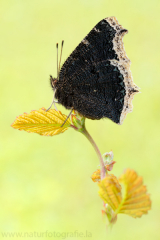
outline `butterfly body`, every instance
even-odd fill
[[[122,38],[127,31],[127,30],[122,27],[114,17],[104,19],[97,24],[81,42],[64,63],[59,73],[58,80],[54,81],[55,96],[58,100],[58,102],[68,109],[72,108],[76,110],[84,116],[91,119],[100,119],[106,117],[110,119],[116,123],[121,124],[127,112],[132,111],[131,101],[135,92],[138,92],[138,89],[133,82],[130,70],[129,71],[130,62],[125,53],[123,46]]]

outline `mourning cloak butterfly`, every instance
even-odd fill
[[[123,121],[127,113],[132,111],[132,101],[134,94],[138,92],[138,87],[133,82],[130,70],[130,61],[126,55],[123,45],[122,38],[128,31],[120,25],[115,17],[110,17],[104,19],[97,24],[81,42],[64,63],[60,70],[57,78],[51,78],[51,85],[55,92],[55,97],[58,101],[58,102],[68,109],[72,109],[76,110],[85,117],[92,119],[100,119],[106,117],[118,124],[122,124]]]

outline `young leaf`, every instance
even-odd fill
[[[110,205],[114,212],[113,217],[119,213],[124,213],[129,215],[135,218],[137,217],[141,217],[143,214],[147,214],[148,210],[152,209],[151,208],[151,201],[149,196],[147,193],[146,186],[143,185],[143,181],[141,176],[140,178],[135,171],[130,169],[127,169],[121,176],[119,179],[119,182],[117,178],[113,175],[106,175],[106,177],[101,181],[98,184],[100,188],[99,193],[100,197],[102,198],[104,202]],[[125,190],[123,196],[122,194],[121,187],[119,183],[123,183],[125,187]],[[112,218],[110,221],[111,222]]]
[[[100,188],[99,193],[100,197],[102,198],[104,202],[109,204],[114,211],[116,211],[118,208],[122,200],[121,187],[119,183],[117,178],[112,174],[111,175],[107,174],[105,178],[101,181],[100,180],[99,184],[98,184]]]
[[[91,178],[93,181],[94,182],[99,182],[101,178],[101,171],[102,170],[98,169],[92,174]]]
[[[148,210],[152,209],[151,208],[151,201],[145,185],[143,185],[143,180],[141,176],[140,178],[134,170],[127,169],[120,177],[119,180],[123,185],[124,183],[125,190],[123,198],[123,201],[119,209],[119,213],[124,213],[129,215],[135,218],[137,217],[141,217],[143,214],[147,214]]]
[[[37,133],[41,135],[50,136],[56,135],[60,133],[62,133],[70,127],[71,125],[70,119],[69,118],[63,126],[62,125],[67,117],[67,116],[63,114],[59,111],[57,111],[54,109],[47,111],[43,108],[40,108],[42,109],[32,111],[29,114],[25,113],[24,114],[17,117],[11,126],[16,129],[28,131],[26,132],[32,132]]]

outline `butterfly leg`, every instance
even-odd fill
[[[58,110],[55,103],[58,103],[58,101],[55,101],[55,92],[54,90],[53,98],[52,102],[50,106],[46,111],[47,111],[52,107],[53,103],[56,110],[57,112]]]
[[[69,114],[66,119],[61,126],[62,128],[63,126],[66,122],[70,116],[73,110],[73,106]]]

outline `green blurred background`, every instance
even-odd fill
[[[37,232],[40,237],[41,232],[82,232],[89,231],[93,236],[86,239],[110,239],[114,240],[127,239],[160,239],[160,144],[159,136],[160,130],[160,76],[159,72],[160,58],[160,0],[43,0],[32,0],[28,1],[16,0],[0,0],[0,77],[1,81],[0,90],[1,121],[0,126],[0,153],[1,157],[0,178],[1,191],[0,204],[0,232]],[[152,200],[152,210],[146,215],[139,219],[134,219],[126,215],[118,215],[118,221],[111,231],[107,231],[101,215],[102,202],[97,193],[99,187],[91,181],[90,177],[99,165],[97,157],[89,142],[82,135],[71,129],[55,137],[43,137],[36,134],[30,134],[16,130],[10,127],[16,116],[26,112],[43,107],[47,108],[51,102],[53,93],[49,83],[49,74],[56,76],[56,43],[64,39],[63,62],[90,30],[102,19],[111,16],[115,16],[123,27],[130,31],[124,38],[125,49],[132,63],[131,69],[135,83],[141,88],[141,94],[137,94],[133,101],[134,111],[128,115],[122,126],[117,125],[111,121],[106,119],[98,121],[87,120],[86,124],[89,131],[98,145],[102,153],[113,150],[116,163],[113,172],[118,177],[125,168],[133,168],[139,175],[143,176]],[[63,239],[60,237],[48,236],[44,235],[41,239]],[[57,107],[64,113],[69,113],[62,106]],[[82,239],[77,236],[66,239]],[[38,239],[35,235],[32,239]],[[21,239],[15,236],[14,239]]]

